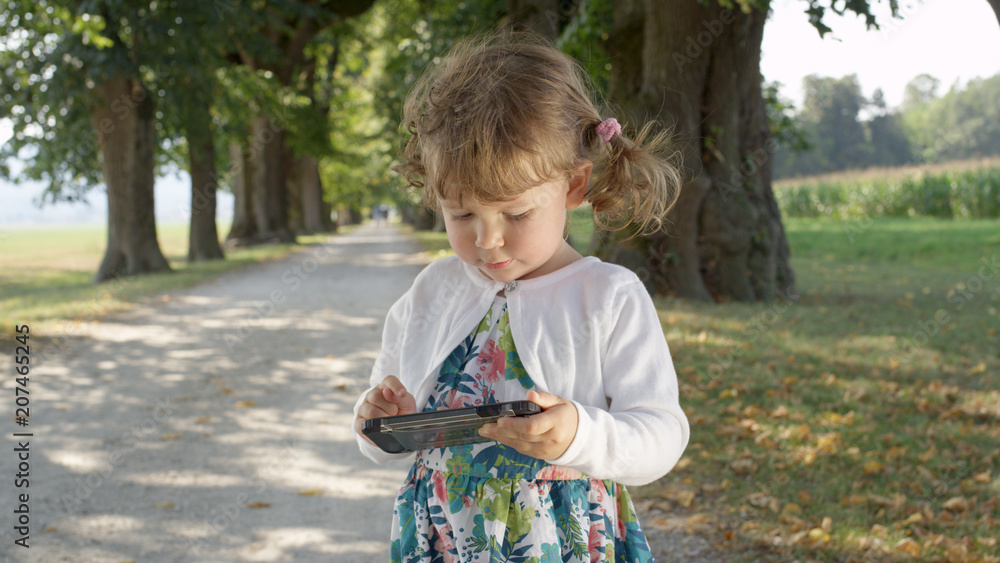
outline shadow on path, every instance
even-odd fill
[[[34,350],[31,376],[30,485],[26,490],[12,487],[17,467],[12,432],[5,432],[0,468],[4,511],[0,514],[0,561],[36,562],[315,561],[365,562],[386,560],[392,501],[407,469],[402,465],[375,466],[359,454],[350,430],[354,400],[364,388],[378,350],[385,313],[426,263],[418,247],[391,229],[366,227],[302,250],[281,261],[253,266],[194,288],[161,295],[150,304],[82,326],[73,335],[61,338],[59,351]],[[18,491],[30,494],[30,550],[15,546],[11,505]],[[0,359],[2,373],[13,373],[10,356]],[[2,384],[11,403],[13,381]]]

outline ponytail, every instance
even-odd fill
[[[592,204],[595,224],[602,229],[616,231],[633,224],[638,234],[650,234],[661,229],[666,215],[678,197],[682,180],[679,167],[672,164],[678,153],[668,154],[670,135],[668,130],[653,134],[655,123],[647,123],[632,140],[622,134],[611,135],[606,143],[597,129],[606,122],[598,122],[584,128],[582,141],[585,147],[592,147],[589,152],[595,165],[592,184],[586,198]]]

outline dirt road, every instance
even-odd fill
[[[385,562],[392,501],[407,468],[401,464],[375,466],[359,454],[350,432],[351,410],[377,354],[385,313],[427,261],[416,246],[390,228],[365,227],[300,251],[286,259],[221,276],[214,282],[156,297],[126,313],[68,327],[56,341],[32,348],[29,427],[17,427],[12,416],[3,416],[0,458],[0,562],[181,562],[220,561]],[[18,494],[27,494],[28,550],[16,544]],[[29,486],[15,489],[15,476],[20,470],[17,449],[27,450]],[[4,414],[13,410],[13,378],[5,375],[0,384]],[[658,552],[682,554],[674,538],[653,532]],[[10,354],[0,359],[0,374],[14,372]],[[13,432],[30,432],[32,436],[14,437]]]

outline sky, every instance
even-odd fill
[[[834,77],[857,74],[864,94],[869,97],[876,88],[881,88],[890,107],[901,105],[905,85],[918,74],[927,73],[941,80],[943,94],[953,85],[963,85],[972,78],[985,78],[1000,73],[1000,26],[986,0],[900,0],[902,19],[890,19],[886,0],[876,3],[875,10],[882,25],[880,30],[867,31],[861,17],[828,14],[826,22],[834,31],[821,40],[803,12],[805,0],[772,0],[773,11],[765,29],[761,70],[767,80],[781,82],[780,94],[798,107],[802,104],[802,78],[811,74]],[[41,209],[34,204],[45,187],[39,184],[11,185],[0,180],[0,227],[61,224],[106,223],[106,197],[101,187],[91,191],[89,206],[81,203],[48,205]],[[156,180],[156,215],[159,222],[186,222],[190,201],[190,187],[187,173],[179,172]],[[232,196],[219,192],[219,219],[232,217]],[[0,143],[10,137],[10,127],[0,119]]]
[[[864,94],[869,98],[876,88],[881,88],[890,107],[901,105],[906,84],[917,75],[926,73],[941,79],[941,95],[957,82],[964,85],[970,78],[987,78],[1000,72],[1000,26],[987,0],[928,0],[920,2],[900,0],[901,20],[889,17],[888,2],[880,1],[873,10],[879,18],[880,30],[867,31],[863,19],[854,15],[838,16],[829,12],[825,23],[834,30],[821,40],[803,12],[807,3],[802,0],[772,0],[773,12],[765,27],[762,49],[761,71],[766,80],[782,82],[780,93],[799,107],[802,102],[801,78],[813,74],[835,78],[857,73]]]

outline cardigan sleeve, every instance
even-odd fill
[[[573,401],[580,417],[576,436],[564,454],[549,462],[576,468],[595,478],[612,480],[628,485],[646,484],[665,475],[678,461],[689,440],[689,423],[679,404],[677,378],[655,306],[638,279],[634,282],[620,286],[613,302],[612,325],[609,330],[601,368],[604,391],[608,401],[607,410]]]
[[[370,387],[366,389],[356,403],[354,409],[355,420],[359,409],[363,403],[367,394],[387,376],[400,374],[400,361],[405,332],[412,307],[412,292],[408,291],[389,310],[383,331],[382,346],[372,370],[370,381]],[[391,460],[412,456],[413,452],[394,454],[388,453],[373,445],[357,432],[352,419],[352,428],[361,453],[377,463],[384,463]]]

